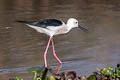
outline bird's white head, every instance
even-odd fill
[[[67,28],[68,32],[73,28],[78,27],[85,32],[88,32],[88,29],[83,27],[78,24],[78,20],[74,18],[69,18],[71,19],[68,19],[66,26],[67,24]]]
[[[76,27],[79,27],[78,22],[78,20],[74,18],[70,18],[69,20],[68,18],[67,25],[67,26],[69,30]]]

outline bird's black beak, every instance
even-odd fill
[[[85,32],[88,32],[88,29],[83,27],[79,25],[78,27]]]

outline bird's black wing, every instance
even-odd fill
[[[31,25],[39,27],[41,27],[45,28],[49,26],[58,26],[62,25],[62,22],[60,20],[54,19],[44,19],[46,20],[34,21],[16,21],[18,22]]]

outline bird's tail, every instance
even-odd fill
[[[19,23],[29,24],[29,22],[25,21],[15,21]]]

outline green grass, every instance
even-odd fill
[[[94,72],[89,76],[79,76],[75,71],[63,72],[62,72],[57,75],[53,74],[51,75],[47,73],[52,71],[51,70],[47,68],[36,68],[36,67],[28,69],[28,72],[33,73],[33,77],[32,75],[33,79],[31,80],[120,80],[120,64],[116,64],[118,65],[114,68],[110,66],[106,68],[99,69],[97,68],[96,72]],[[16,80],[25,80],[22,78],[17,76],[15,79]]]

